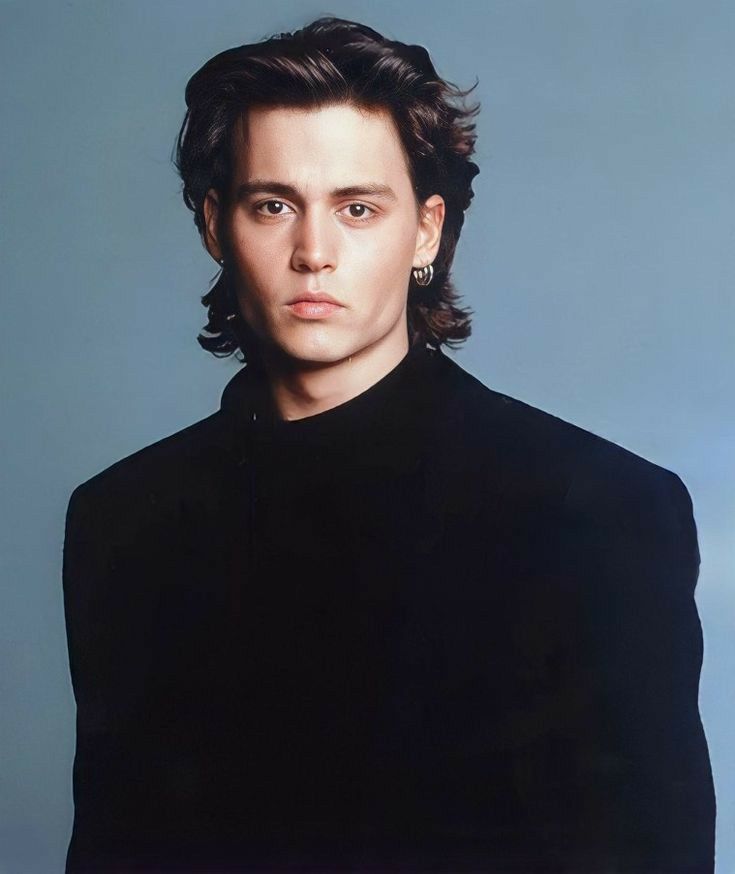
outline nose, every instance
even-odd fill
[[[334,238],[335,230],[328,215],[324,215],[315,209],[305,211],[295,224],[296,229],[292,259],[292,267],[299,272],[318,272],[324,270],[334,270],[336,266],[336,242]]]

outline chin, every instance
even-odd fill
[[[305,364],[333,364],[356,354],[369,343],[345,342],[344,338],[333,338],[322,336],[308,338],[302,337],[277,340],[271,342],[278,356],[294,362]]]

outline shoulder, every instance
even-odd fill
[[[213,471],[229,459],[231,446],[222,412],[218,411],[117,461],[80,484],[71,492],[67,512],[67,521],[86,521],[97,526],[113,526],[120,520],[131,520],[150,514],[161,516],[167,504],[172,505],[181,500],[182,496],[199,488],[210,479]]]
[[[506,482],[507,490],[527,489],[535,493],[543,491],[559,500],[570,514],[644,517],[647,510],[651,517],[680,528],[693,508],[689,492],[677,474],[612,441],[512,396],[490,388],[447,356],[442,356],[448,385],[445,419],[454,438],[461,440],[465,458],[480,469],[491,469]]]

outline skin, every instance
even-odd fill
[[[234,172],[227,207],[220,208],[218,191],[209,190],[204,205],[207,250],[217,260],[223,259],[233,279],[242,316],[262,341],[264,362],[275,404],[283,419],[297,419],[331,409],[366,390],[396,366],[408,352],[407,299],[411,269],[432,263],[438,252],[445,211],[444,199],[434,194],[420,205],[415,198],[405,153],[390,113],[344,105],[330,105],[312,109],[269,107],[250,109],[233,141]],[[308,320],[298,316],[286,304],[304,290],[322,290],[344,305],[328,317]],[[389,193],[367,189],[377,185]]]

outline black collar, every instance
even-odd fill
[[[376,436],[406,425],[422,413],[436,396],[439,376],[450,362],[442,352],[425,346],[417,345],[410,348],[405,357],[387,374],[359,395],[322,413],[292,421],[284,421],[278,417],[271,399],[265,374],[251,365],[244,366],[225,386],[221,400],[221,411],[252,436],[265,440],[288,443],[292,441],[330,443],[344,439],[363,439],[370,434]]]

